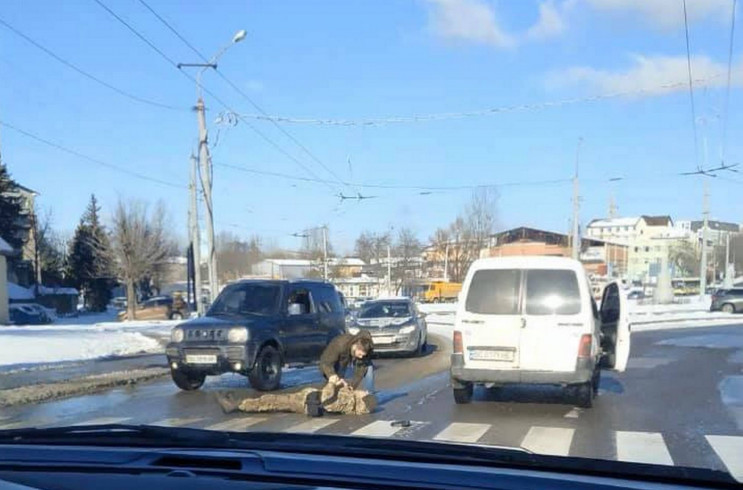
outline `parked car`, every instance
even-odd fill
[[[425,353],[427,346],[427,325],[425,319],[425,315],[418,310],[414,302],[408,298],[400,298],[368,301],[353,317],[351,324],[348,329],[349,333],[355,334],[362,330],[370,331],[373,339],[375,353],[405,353],[413,355]]]
[[[166,352],[173,380],[178,387],[184,390],[194,390],[202,387],[206,376],[233,372],[247,376],[252,387],[265,392],[279,388],[283,364],[316,362],[329,342],[345,330],[344,311],[338,292],[332,284],[321,281],[299,279],[287,281],[265,280],[246,280],[231,284],[224,288],[204,317],[190,320],[174,328]]]
[[[599,311],[592,296],[589,282],[580,261],[560,257],[505,257],[476,260],[471,266],[464,281],[463,298],[456,311],[451,364],[451,377],[455,403],[470,403],[473,393],[473,386],[479,383],[497,386],[509,384],[549,384],[563,386],[581,407],[590,407],[597,392],[601,366],[621,371],[625,369],[629,355],[630,339],[625,295],[617,282],[610,282],[604,290]]]
[[[168,319],[177,320],[186,319],[189,315],[188,305],[183,301],[178,302],[169,296],[156,297],[151,298],[136,306],[135,311],[136,320],[154,320],[159,319],[166,320]],[[123,310],[118,313],[118,319],[121,321],[128,319],[128,314],[126,310]]]
[[[627,295],[627,299],[634,300],[645,299],[645,294],[643,291],[635,290],[634,291],[630,291]]]
[[[127,301],[126,297],[122,296],[118,296],[120,297],[116,297],[111,300],[111,306],[118,309],[125,309],[127,306]]]
[[[33,303],[24,303],[22,304],[11,304],[9,308],[9,314],[11,323],[18,325],[40,325],[52,323],[53,319],[43,306]]]
[[[710,311],[721,311],[729,313],[743,312],[743,288],[733,288],[729,289],[717,289],[712,295]]]

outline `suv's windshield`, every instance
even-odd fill
[[[399,318],[411,316],[412,313],[407,303],[403,302],[372,302],[365,305],[359,312],[357,316],[359,318],[380,318],[384,317]]]
[[[225,314],[234,315],[256,314],[257,315],[268,315],[275,314],[278,310],[278,306],[281,290],[280,286],[273,284],[241,284],[227,287],[218,297],[214,304],[208,311],[208,315],[212,316]]]

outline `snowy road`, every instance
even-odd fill
[[[634,335],[629,369],[623,374],[605,373],[601,380],[600,393],[593,409],[583,410],[574,407],[559,390],[551,388],[505,388],[495,391],[479,388],[471,405],[454,405],[447,377],[449,340],[432,336],[436,348],[420,359],[380,359],[377,379],[381,394],[380,410],[370,416],[309,419],[295,414],[224,415],[213,400],[214,391],[229,389],[251,394],[244,379],[230,374],[210,380],[200,392],[179,392],[168,379],[55,402],[8,408],[0,411],[0,427],[106,423],[152,423],[229,430],[296,431],[455,441],[491,445],[520,446],[542,453],[713,468],[730,471],[743,478],[743,393],[743,325],[729,326],[642,332]],[[285,381],[288,389],[320,379],[315,367],[288,372]],[[388,422],[401,419],[411,420],[411,427],[394,427]]]

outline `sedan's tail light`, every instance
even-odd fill
[[[463,353],[463,346],[462,335],[461,331],[454,331],[453,334],[453,352],[456,353]]]
[[[591,356],[592,336],[591,334],[585,334],[581,336],[578,353],[578,358],[588,358]]]

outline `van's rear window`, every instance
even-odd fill
[[[518,314],[518,306],[521,271],[517,269],[494,269],[490,270],[480,270],[475,273],[470,284],[467,295],[465,307],[468,312],[479,314],[488,314],[511,315]]]
[[[526,284],[525,313],[529,315],[576,314],[581,313],[581,300],[578,282],[575,272],[570,270],[553,270],[531,269],[527,271]]]

